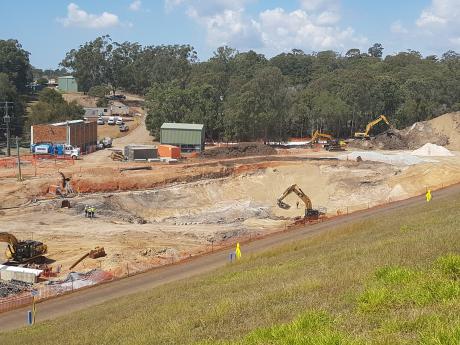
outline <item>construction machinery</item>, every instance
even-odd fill
[[[333,140],[333,136],[325,133],[322,133],[318,130],[316,130],[312,136],[310,143],[310,145],[312,145],[318,143],[319,139],[324,139],[328,141],[331,140]]]
[[[283,201],[286,197],[292,193],[294,193],[304,202],[305,206],[305,213],[304,218],[307,220],[314,220],[325,214],[325,212],[317,209],[313,209],[311,200],[302,190],[302,189],[295,184],[293,184],[285,190],[281,196],[277,199],[277,203],[279,207],[285,209],[289,209],[291,206]]]
[[[378,118],[368,123],[366,127],[365,132],[355,132],[354,136],[355,138],[364,139],[368,139],[370,138],[369,133],[372,128],[376,125],[382,121],[383,121],[389,126],[391,125],[385,115],[380,115]]]
[[[312,147],[313,145],[318,143],[319,139],[325,139],[326,143],[324,144],[324,148],[329,151],[344,151],[345,149],[346,144],[342,141],[333,138],[333,136],[329,134],[318,132],[320,131],[316,130],[313,135],[310,142],[310,146]]]
[[[86,253],[70,266],[69,270],[71,270],[76,266],[82,261],[88,257],[94,259],[106,256],[106,251],[105,253],[104,247],[96,247],[95,249],[90,251]]]
[[[13,235],[9,233],[4,232],[0,232],[0,242],[7,243],[7,248],[5,254],[9,262],[21,264],[24,263],[28,263],[45,258],[43,257],[47,252],[47,246],[41,242],[32,240],[28,240],[20,241]]]

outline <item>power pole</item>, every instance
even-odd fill
[[[19,148],[19,139],[16,135],[16,143],[17,153],[17,157],[18,163],[17,161],[18,167],[18,180],[20,181],[24,180],[22,178],[21,164]]]
[[[11,156],[10,137],[10,124],[11,118],[8,111],[9,109],[9,104],[13,104],[13,102],[9,102],[5,101],[4,103],[5,113],[4,118],[4,122],[6,125],[6,131],[7,151],[7,156]]]

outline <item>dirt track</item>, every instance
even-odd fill
[[[143,291],[171,282],[189,278],[214,270],[225,265],[228,259],[228,250],[223,250],[211,254],[195,258],[177,265],[167,266],[148,272],[116,281],[111,283],[98,286],[72,294],[43,302],[38,305],[37,322],[53,319],[61,316],[123,296]],[[379,215],[384,215],[392,210],[421,204],[425,202],[424,197],[420,196],[355,213],[314,225],[305,227],[290,231],[278,233],[260,240],[249,243],[242,246],[243,253],[246,255],[259,252],[281,245],[295,241],[301,240],[316,233],[329,230],[333,227]],[[0,331],[16,329],[25,326],[26,313],[31,307],[27,307],[0,315]],[[448,197],[460,193],[460,184],[433,193],[436,199]]]

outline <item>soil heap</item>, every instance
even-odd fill
[[[224,147],[213,148],[205,151],[199,157],[210,159],[215,159],[234,158],[248,156],[259,156],[274,155],[278,152],[274,148],[264,144],[260,143],[240,143],[235,145]]]
[[[414,150],[428,143],[440,146],[446,146],[453,150],[460,150],[460,112],[445,114],[428,121],[418,122],[407,128],[400,130],[392,128],[378,135],[369,141],[362,141],[356,142],[354,146],[365,148],[374,148],[390,150],[405,150],[409,149]]]
[[[454,156],[449,150],[441,146],[436,145],[434,144],[428,143],[416,150],[411,153],[412,155],[419,156],[440,157],[444,156],[446,157],[450,156]]]

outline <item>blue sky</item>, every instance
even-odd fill
[[[385,55],[414,48],[425,55],[434,54],[439,55],[450,49],[460,51],[460,0],[388,0],[384,1],[360,0],[156,0],[84,0],[62,1],[43,0],[37,1],[13,0],[2,0],[0,6],[2,17],[0,24],[0,39],[17,38],[25,49],[31,53],[31,61],[34,66],[42,68],[55,68],[69,50],[100,35],[109,34],[116,41],[135,41],[145,45],[172,44],[190,44],[195,47],[201,60],[206,60],[218,46],[226,44],[241,50],[253,49],[270,57],[284,51],[298,48],[308,52],[332,49],[344,54],[350,47],[365,50],[375,42],[383,43]]]

